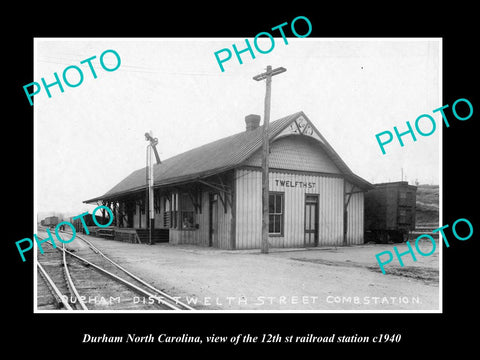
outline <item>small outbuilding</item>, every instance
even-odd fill
[[[207,144],[167,159],[154,166],[154,203],[155,217],[152,232],[155,241],[167,241],[173,244],[193,244],[224,249],[252,249],[261,247],[262,209],[262,128],[259,115],[249,115],[245,117],[246,131]],[[353,173],[320,133],[304,113],[300,111],[271,122],[268,135],[270,143],[269,171],[269,243],[271,247],[307,247],[333,245],[338,246],[364,243],[364,193],[372,188],[371,184]],[[146,171],[146,167],[133,172],[103,195],[84,201],[88,203],[109,206],[114,214],[115,238],[119,240],[145,242],[149,224],[148,215]]]

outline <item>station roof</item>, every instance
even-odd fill
[[[262,146],[263,136],[263,126],[256,127],[256,129],[235,134],[187,151],[165,160],[160,164],[154,164],[154,187],[173,185],[197,180],[232,169],[241,165]],[[313,131],[313,135],[317,139],[324,150],[345,177],[354,184],[363,189],[372,189],[371,184],[353,173],[306,116],[302,110],[269,123],[269,137],[270,141],[283,133],[285,129],[293,124],[297,119],[302,118],[308,123]],[[100,200],[106,200],[118,198],[145,189],[146,185],[146,166],[133,172],[103,195],[84,201],[84,203],[94,203]]]

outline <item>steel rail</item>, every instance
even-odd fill
[[[67,280],[67,285],[69,288],[71,292],[73,292],[76,297],[77,301],[80,305],[83,310],[89,310],[82,299],[77,290],[75,284],[74,286],[73,280],[71,277],[70,272],[68,268],[68,264],[66,259],[65,246],[66,245],[62,244],[62,248],[63,252],[62,256],[63,258],[64,269]]]
[[[162,297],[174,302],[176,304],[173,305],[154,294],[152,294],[147,291],[140,288],[134,284],[110,272],[71,252],[63,246],[62,253],[72,256],[103,273],[120,282],[132,289],[158,301],[160,303],[174,310],[195,310],[195,309],[164,292],[154,287],[137,276],[127,270],[120,265],[109,258],[89,241],[82,237],[77,235],[84,242],[95,252],[111,263],[116,267],[143,285],[156,292],[162,296]],[[180,308],[177,305],[184,307],[185,309]],[[71,233],[64,231],[60,231],[69,234]]]
[[[65,300],[65,296],[62,294],[53,281],[40,263],[41,262],[37,261],[37,267],[40,271],[42,276],[47,282],[49,286],[54,292],[55,294],[60,300],[63,304],[67,310],[73,310],[73,309],[68,302],[68,301]]]
[[[76,236],[88,244],[87,245],[91,247],[92,250],[100,255],[119,269],[145,286],[164,297],[170,300],[175,302],[175,304],[183,307],[187,310],[195,310],[195,309],[164,292],[156,288],[142,279],[137,276],[126,269],[108,257],[99,249],[88,240],[78,235]],[[183,309],[178,309],[181,310]]]
[[[126,280],[91,262],[65,249],[64,251],[71,256],[79,260],[110,277],[117,281],[138,292],[151,298],[156,299],[159,303],[164,305],[174,310],[181,310],[181,309],[163,300],[157,296],[148,292],[145,290],[140,288],[134,284]]]

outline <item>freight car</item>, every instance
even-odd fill
[[[74,225],[76,232],[79,232],[86,233],[83,225],[82,222],[81,218],[73,219],[73,217],[72,216],[69,220],[70,223]],[[87,227],[95,226],[95,225],[92,218],[92,214],[88,214],[82,217]]]
[[[50,227],[54,227],[60,222],[58,217],[56,216],[49,216],[51,217],[47,217],[41,221],[41,225],[43,226]]]
[[[417,187],[409,184],[404,181],[374,184],[374,189],[368,191],[365,195],[365,242],[371,241],[383,243],[394,242],[403,242],[408,238],[408,234],[415,229],[416,199],[416,193]]]
[[[75,219],[74,220],[72,216],[69,220],[70,223],[74,225],[74,227],[77,232],[86,233],[85,229],[82,223],[82,218],[90,232],[96,232],[89,229],[95,229],[98,227],[93,220],[92,214],[89,213],[80,218]],[[104,217],[97,214],[96,219],[99,224],[107,224],[109,221],[108,217],[104,218]]]

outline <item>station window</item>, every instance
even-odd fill
[[[194,212],[192,211],[182,211],[181,214],[181,221],[182,229],[191,229],[195,228],[195,219]]]
[[[283,230],[284,216],[283,211],[284,207],[283,203],[284,203],[284,193],[271,193],[269,196],[269,233],[275,235],[279,235],[283,234]]]
[[[181,229],[195,229],[195,209],[191,198],[189,194],[181,194],[180,205],[180,225]]]

